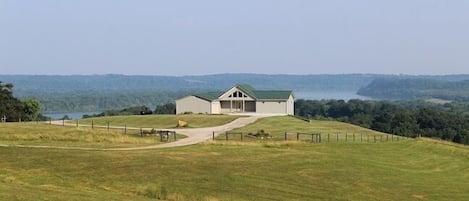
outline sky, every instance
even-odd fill
[[[40,0],[0,0],[0,74],[116,74],[139,75],[195,75],[225,73],[299,74],[335,74],[358,73],[395,74],[469,74],[469,1],[465,0],[293,0],[185,0]]]

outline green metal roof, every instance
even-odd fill
[[[217,99],[224,93],[220,92],[207,92],[209,93],[204,93],[194,94],[194,96],[195,96],[202,99],[210,101],[212,101]]]
[[[287,91],[269,90],[256,90],[252,92],[255,94],[256,99],[265,100],[270,100],[268,99],[277,100],[285,100],[289,98],[292,93],[292,91]]]
[[[241,90],[245,92],[248,95],[252,97],[257,100],[285,100],[289,98],[292,93],[292,91],[282,90],[255,90],[251,85],[245,84],[237,84],[236,87]],[[205,93],[193,94],[193,95],[199,98],[209,101],[211,101],[219,99],[221,95],[222,95],[226,92],[207,92],[209,93]]]
[[[253,91],[255,90],[251,85],[245,84],[237,84],[236,87],[241,90],[245,92],[248,95],[254,98],[256,97]]]

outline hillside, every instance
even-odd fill
[[[357,94],[378,99],[432,99],[430,98],[446,100],[469,101],[469,80],[453,81],[432,79],[410,78],[380,78],[374,80],[368,85],[359,89]]]
[[[388,135],[340,122],[330,121],[314,121],[310,123],[290,117],[272,117],[260,120],[236,131],[254,132],[262,128],[278,137],[286,130],[290,132],[302,132],[341,133],[341,140],[337,142],[312,143],[305,140],[298,142],[294,139],[287,141],[258,140],[249,142],[236,140],[218,140],[190,146],[165,149],[125,151],[103,151],[71,150],[39,148],[3,147],[1,143],[14,144],[87,147],[140,146],[149,143],[155,143],[151,138],[127,137],[118,131],[114,134],[104,129],[93,130],[80,128],[39,125],[39,130],[35,129],[35,123],[10,123],[0,128],[8,134],[0,140],[0,197],[6,200],[207,200],[355,200],[359,201],[380,200],[469,200],[467,186],[469,163],[469,147],[443,141],[427,139],[405,139],[397,141],[367,142],[344,140],[343,136],[344,132],[362,133],[366,135]]]
[[[339,143],[317,144],[291,142],[287,143],[210,143],[182,148],[125,152],[112,152],[46,149],[0,148],[0,156],[3,160],[0,164],[0,197],[6,200],[150,200],[154,199],[171,200],[355,200],[359,201],[384,200],[469,200],[467,189],[469,151],[467,147],[431,140],[418,140],[401,142],[372,144]]]

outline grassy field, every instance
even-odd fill
[[[337,142],[337,138],[339,142],[374,142],[375,138],[377,142],[396,140],[396,136],[391,137],[391,135],[375,131],[350,124],[341,122],[333,121],[312,120],[309,123],[305,121],[289,116],[280,116],[276,117],[270,117],[261,119],[245,127],[229,131],[232,132],[243,132],[244,136],[249,133],[256,133],[261,130],[269,134],[273,137],[272,140],[284,140],[284,136],[285,132],[289,133],[286,137],[291,140],[296,140],[296,133],[321,133],[322,142]],[[311,141],[311,135],[300,135],[300,140]],[[239,140],[241,135],[229,135],[229,139],[234,139]],[[225,135],[219,135],[217,139],[225,139]],[[251,138],[244,137],[243,141]]]
[[[16,148],[0,148],[0,199],[5,200],[150,200],[154,199],[171,200],[358,200],[362,201],[373,200],[469,200],[468,182],[469,178],[469,148],[445,142],[429,140],[416,140],[374,144],[359,144],[355,143],[339,144],[330,143],[318,144],[291,142],[246,143],[236,142],[211,142],[204,144],[172,149],[120,152]]]
[[[127,134],[125,134],[123,129],[119,130],[111,129],[110,130],[97,128],[93,129],[89,128],[61,127],[63,126],[50,125],[31,123],[9,123],[5,124],[0,124],[0,144],[17,145],[33,145],[50,146],[73,147],[101,148],[128,147],[135,147],[161,143],[159,137],[139,137],[140,131],[138,130],[127,130]],[[181,135],[177,135],[178,140],[186,136]]]
[[[94,125],[107,126],[109,122],[109,126],[117,126],[124,127],[125,124],[129,127],[159,128],[175,128],[178,124],[178,120],[182,120],[187,122],[189,128],[209,127],[222,125],[230,122],[234,120],[240,116],[222,115],[202,115],[194,114],[192,115],[142,115],[120,116],[101,117],[95,118],[90,118],[79,120],[79,124],[86,124],[90,125],[94,122]],[[75,123],[75,121],[71,121],[70,123]]]

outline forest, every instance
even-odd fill
[[[461,80],[455,81],[434,79],[422,78],[398,78],[378,78],[374,80],[368,85],[359,89],[357,94],[378,99],[396,99],[394,100],[403,99],[431,99],[431,98],[444,100],[457,101],[469,101],[469,80]]]
[[[442,105],[419,101],[379,101],[351,100],[347,101],[339,100],[304,100],[300,99],[295,102],[295,115],[312,119],[332,119],[354,124],[363,127],[383,132],[410,137],[415,137],[419,135],[426,137],[438,138],[458,143],[469,144],[469,115],[467,111],[468,103],[457,103],[453,105],[450,103]]]

